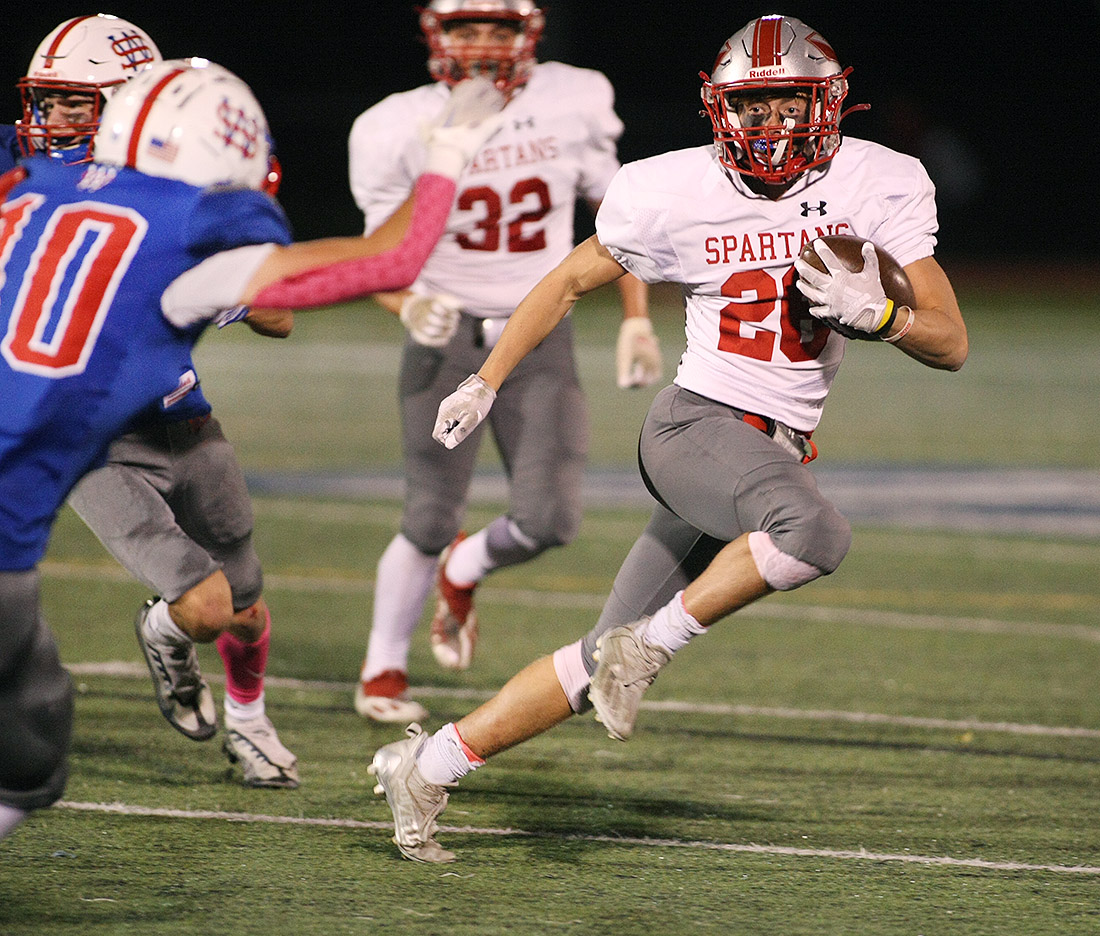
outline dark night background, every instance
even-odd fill
[[[1027,1],[887,4],[882,2],[743,4],[713,2],[613,3],[596,0],[545,0],[548,25],[539,56],[602,69],[617,89],[617,110],[627,126],[619,150],[624,161],[709,141],[709,121],[699,116],[698,71],[709,70],[722,41],[756,15],[778,11],[802,18],[830,40],[843,64],[854,66],[848,104],[870,102],[871,112],[853,114],[843,126],[847,134],[876,140],[922,157],[939,190],[941,257],[963,260],[1025,259],[1090,265],[1100,261],[1098,178],[1100,174],[1100,1],[1039,4]],[[249,82],[265,109],[286,171],[281,197],[299,238],[359,232],[361,221],[346,185],[346,137],[355,116],[386,94],[425,82],[425,53],[412,4],[400,0],[285,5],[198,1],[189,3],[113,3],[103,7],[21,6],[18,18],[9,17],[0,41],[1,120],[18,118],[17,82],[40,39],[70,15],[101,11],[128,18],[148,31],[166,57],[201,55],[225,65]]]

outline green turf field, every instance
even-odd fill
[[[1100,621],[1100,542],[1091,537],[859,526],[850,555],[835,575],[791,594],[771,597],[690,644],[653,686],[631,743],[611,742],[590,718],[579,719],[495,759],[454,792],[438,838],[460,855],[453,866],[420,866],[400,860],[387,832],[389,812],[365,771],[373,751],[400,730],[363,722],[351,709],[351,693],[365,644],[375,562],[395,529],[399,505],[391,500],[330,500],[304,494],[256,498],[256,533],[275,622],[267,705],[283,739],[299,755],[303,784],[297,791],[249,791],[230,776],[216,740],[197,745],[171,730],[157,711],[131,630],[131,617],[146,594],[120,571],[70,512],[62,514],[44,570],[43,603],[79,689],[71,777],[62,806],[37,815],[0,846],[0,935],[73,934],[546,934],[1094,934],[1100,931]],[[882,346],[852,346],[818,433],[823,466],[877,464],[1098,469],[1100,366],[1094,349],[1098,307],[1067,296],[1013,296],[961,289],[971,332],[971,360],[959,374],[934,373]],[[197,358],[208,394],[249,473],[395,470],[397,324],[371,307],[304,316],[286,342],[263,341],[239,327],[206,337]],[[483,640],[473,668],[463,675],[439,671],[420,632],[411,663],[415,694],[432,710],[431,729],[460,716],[526,663],[585,632],[646,514],[641,507],[593,506],[575,545],[491,577],[478,593]],[[599,295],[578,310],[582,375],[592,405],[594,469],[629,469],[649,391],[623,393],[612,386],[613,316]],[[656,315],[669,379],[679,350],[679,313],[669,294],[659,291]],[[495,515],[494,504],[472,507],[471,529]],[[203,646],[204,671],[219,674],[217,654]]]

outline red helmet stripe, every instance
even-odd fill
[[[163,77],[148,93],[135,120],[127,150],[126,166],[132,168],[136,167],[136,156],[143,126],[156,99],[163,90],[174,78],[183,73],[186,69],[176,68]]]
[[[89,19],[95,18],[96,14],[90,14],[76,17],[70,20],[59,32],[51,44],[45,56],[45,67],[52,67],[52,60],[57,54],[61,43],[71,30],[80,23]]]
[[[781,63],[781,44],[783,17],[761,17],[756,21],[753,38],[752,67],[764,67],[777,65]]]

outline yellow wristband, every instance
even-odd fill
[[[885,332],[891,327],[896,317],[896,309],[894,301],[887,297],[886,305],[882,317],[877,325],[872,329],[872,333],[877,335]]]

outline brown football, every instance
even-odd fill
[[[893,257],[879,246],[875,245],[880,271],[880,279],[886,296],[894,301],[897,306],[914,306],[915,300],[912,285],[906,273]],[[857,272],[863,268],[862,249],[866,239],[848,235],[829,235],[821,238],[851,272]],[[815,268],[823,272],[827,269],[809,242],[801,251],[801,258]],[[865,333],[839,327],[832,322],[828,323],[847,337],[874,340],[874,336]]]

